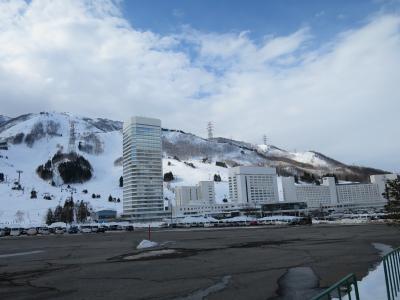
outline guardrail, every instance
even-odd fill
[[[351,273],[343,278],[341,280],[334,284],[326,290],[311,299],[312,300],[326,300],[337,299],[342,300],[346,295],[346,299],[351,300],[360,300],[358,291],[357,280],[355,274]]]
[[[397,248],[384,256],[383,258],[385,279],[387,294],[387,300],[394,300],[400,293],[400,248]]]

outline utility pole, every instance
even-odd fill
[[[264,134],[263,137],[263,144],[266,145],[267,145],[267,140],[268,142],[267,137],[267,135]]]

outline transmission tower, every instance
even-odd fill
[[[263,137],[263,144],[266,145],[267,145],[268,140],[267,139],[267,135],[264,134]]]
[[[208,122],[207,126],[208,138],[208,139],[212,139],[213,137],[213,128],[214,130],[213,124],[212,122]]]
[[[69,139],[68,152],[71,153],[71,152],[75,152],[75,139],[76,141],[75,134],[75,126],[73,121],[70,121],[70,134]]]

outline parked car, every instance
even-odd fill
[[[134,231],[134,226],[132,225],[127,225],[126,227],[125,225],[125,230],[128,231]]]
[[[21,229],[18,227],[13,227],[15,228],[11,228],[10,232],[10,236],[17,236],[21,235]]]
[[[48,235],[50,232],[49,228],[45,227],[39,227],[38,229],[38,233],[42,235]]]
[[[56,227],[54,231],[55,234],[64,234],[66,230],[64,227]]]
[[[98,228],[97,232],[100,233],[105,233],[107,229],[108,228],[104,225],[100,225]]]
[[[91,232],[97,233],[99,230],[99,226],[97,225],[92,225],[91,228]]]
[[[81,225],[80,227],[80,231],[83,233],[91,233],[92,231],[91,226],[89,225]]]
[[[0,237],[7,235],[6,234],[6,233],[5,229],[1,228],[0,229]]]
[[[79,230],[77,226],[70,226],[68,229],[68,234],[75,234],[79,232]]]
[[[26,231],[27,235],[36,235],[37,233],[37,229],[34,227],[30,227],[32,228],[28,228]]]
[[[165,222],[164,222],[160,224],[160,228],[168,228],[169,226],[169,224]]]
[[[11,228],[7,227],[3,228],[4,232],[5,230],[5,235],[8,236],[10,235]]]
[[[108,230],[113,231],[117,231],[118,229],[118,225],[114,224],[113,225],[109,225],[108,228]]]

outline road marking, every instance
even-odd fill
[[[0,258],[4,258],[18,256],[28,255],[33,254],[45,252],[42,250],[34,250],[36,251],[22,252],[18,253],[4,254],[0,255]]]

